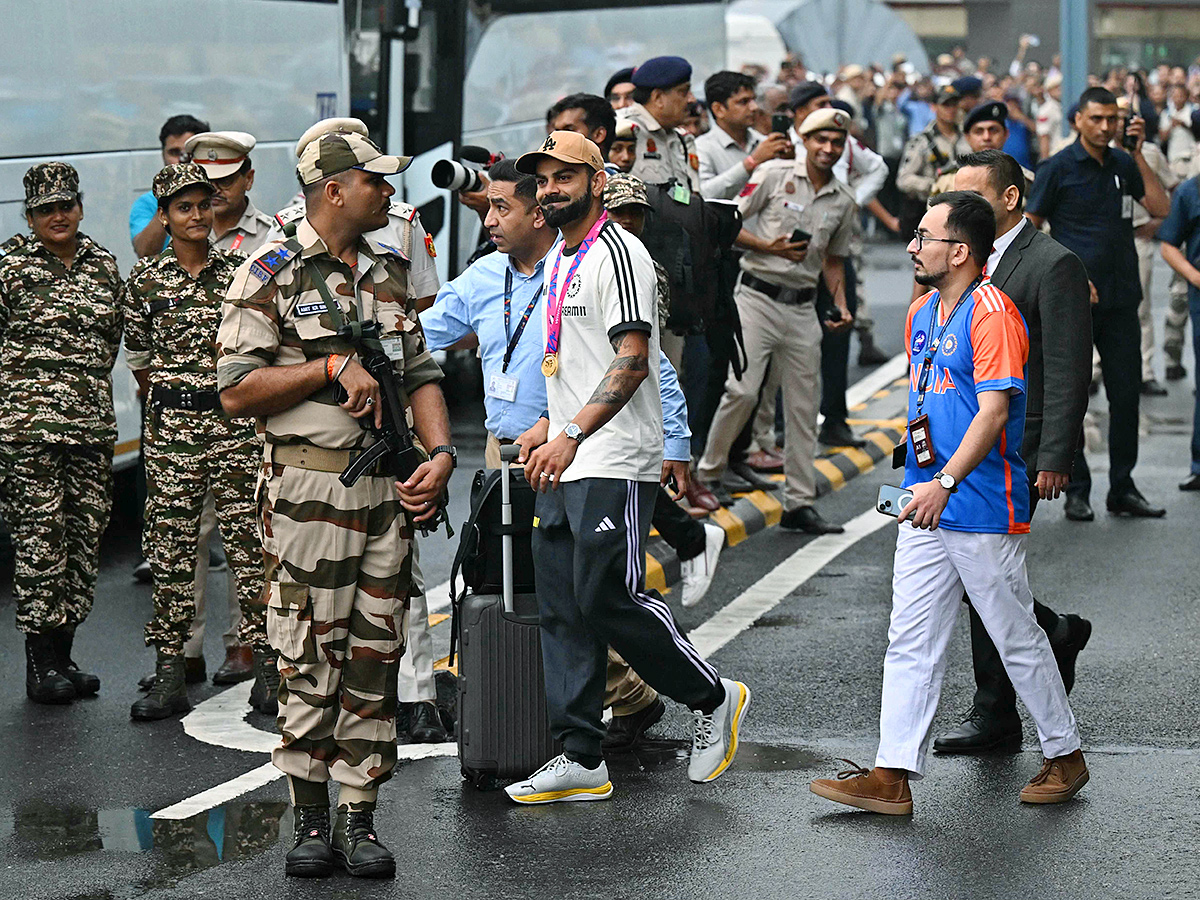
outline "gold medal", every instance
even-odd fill
[[[555,375],[558,369],[557,354],[548,353],[544,356],[541,368],[544,376],[551,377]]]

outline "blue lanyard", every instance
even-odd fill
[[[513,280],[511,268],[506,268],[505,275],[504,308],[504,322],[507,344],[502,367],[502,373],[506,373],[516,346],[539,299],[544,288],[544,283],[540,286],[528,305],[519,323],[515,334],[510,337],[510,327],[512,288]]]
[[[982,277],[975,279],[960,297],[935,338],[928,345],[918,380],[918,400],[916,409],[917,415],[920,415],[932,370],[932,361],[945,334],[960,307],[964,305],[964,302],[982,282]],[[935,327],[937,312],[940,307],[940,291],[938,297],[931,304],[929,332],[932,336]]]

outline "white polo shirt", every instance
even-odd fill
[[[562,245],[545,262],[547,284],[558,261],[560,290],[565,290],[558,353],[558,372],[546,380],[550,437],[556,436],[586,405],[616,356],[610,341],[627,331],[636,330],[649,334],[648,375],[625,406],[610,421],[582,442],[572,463],[561,477],[562,482],[598,478],[659,482],[663,457],[663,419],[659,386],[659,331],[657,309],[657,279],[651,258],[641,241],[608,219],[567,285],[561,287],[574,255],[564,255]]]

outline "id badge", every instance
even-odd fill
[[[921,415],[908,423],[908,430],[913,445],[916,463],[920,467],[926,467],[935,463],[935,457],[932,447],[928,415]]]
[[[1121,203],[1121,217],[1125,219],[1132,219],[1133,215],[1133,199],[1131,195],[1123,193]]]
[[[689,205],[691,197],[691,190],[687,185],[677,184],[671,188],[670,195],[672,200],[683,205]]]
[[[509,402],[514,401],[517,393],[518,380],[515,376],[504,373],[494,373],[488,378],[487,395],[494,398]]]
[[[399,362],[404,360],[403,338],[399,337],[388,337],[379,339],[383,350],[389,359]]]

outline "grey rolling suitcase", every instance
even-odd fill
[[[515,446],[501,447],[500,494],[500,528],[492,530],[491,541],[499,531],[502,575],[500,593],[466,592],[456,606],[456,634],[458,641],[458,747],[463,778],[479,788],[495,787],[501,781],[526,777],[561,751],[550,735],[545,696],[536,596],[530,591],[514,592],[513,561],[514,531],[518,540],[528,542],[532,521],[527,528],[513,528],[512,501],[513,474],[508,466],[520,450]],[[471,521],[461,540],[467,541],[474,526],[477,540],[486,544],[490,537]],[[523,545],[519,554],[523,564],[532,562],[529,549]],[[532,573],[523,573],[527,582]]]

